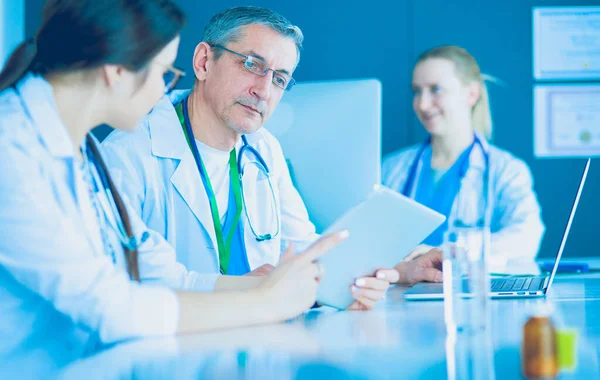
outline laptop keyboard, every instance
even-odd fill
[[[514,278],[495,278],[491,280],[491,292],[502,292],[525,291],[538,291],[543,289],[544,283],[546,277],[518,277]]]

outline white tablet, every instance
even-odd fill
[[[358,277],[372,276],[376,270],[395,266],[431,233],[445,221],[444,216],[388,188],[377,185],[366,200],[351,209],[347,212],[325,231],[324,235],[347,229],[350,234],[348,238],[318,260],[325,265],[325,273],[317,292],[317,302],[345,310],[354,300],[351,294],[350,287]]]

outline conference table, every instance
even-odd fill
[[[373,310],[366,312],[340,312],[328,307],[313,309],[301,316],[283,323],[169,338],[137,340],[118,344],[92,356],[75,362],[60,371],[59,377],[70,379],[122,378],[231,379],[437,379],[453,377],[455,364],[465,350],[454,350],[462,343],[449,344],[444,318],[443,301],[405,301],[402,296],[408,287],[396,285],[388,291],[386,298]],[[578,330],[578,364],[574,370],[560,373],[559,378],[600,379],[599,359],[600,337],[600,274],[558,275],[546,299],[554,306],[554,319],[562,325]],[[482,339],[486,372],[480,378],[513,379],[521,378],[521,349],[523,325],[536,307],[545,300],[528,298],[491,300],[491,326]],[[459,373],[455,378],[464,378]]]

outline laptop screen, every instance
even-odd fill
[[[558,266],[561,257],[567,240],[580,198],[587,176],[591,161],[588,157],[583,173],[575,199],[572,207],[568,221],[560,246],[548,284],[546,289],[549,289],[554,279]]]

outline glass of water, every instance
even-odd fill
[[[489,295],[490,281],[487,264],[489,255],[491,235],[489,229],[484,227],[463,227],[451,226],[444,235],[443,252],[443,283],[445,320],[448,331],[463,332],[475,332],[483,330],[489,330],[490,318],[490,299]]]

